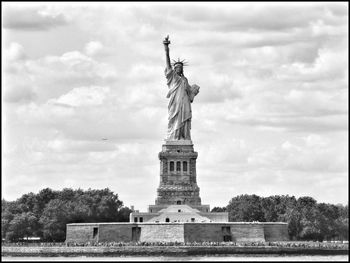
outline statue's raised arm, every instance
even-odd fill
[[[169,35],[164,39],[163,43],[165,48],[166,58],[166,66],[168,70],[169,68],[169,71],[172,67],[171,66],[169,52],[169,43],[170,45]]]

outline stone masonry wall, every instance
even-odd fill
[[[132,227],[134,227],[138,225],[136,224],[101,224],[99,228],[99,237],[98,241],[101,242],[130,242],[132,239]]]
[[[164,241],[171,242],[184,242],[184,225],[182,224],[162,224],[156,223],[158,224],[140,224],[141,228],[141,234],[140,241],[143,242],[160,242]]]
[[[265,240],[268,241],[288,241],[289,239],[288,229],[288,225],[285,223],[264,223],[264,228]]]
[[[193,224],[186,223],[185,226],[185,242],[201,242],[208,241],[217,242],[221,242],[223,241],[223,237],[221,229],[221,225],[213,224],[207,224],[203,223]]]
[[[230,236],[232,241],[240,242],[289,241],[287,224],[283,223],[247,223],[233,222],[231,223],[142,223],[110,223],[88,224],[77,224],[67,225],[67,235],[66,242],[76,242],[80,243],[91,242],[128,242],[132,241],[132,228],[137,227],[141,228],[139,241],[146,242],[200,242],[207,241],[220,242],[224,241],[224,236]],[[98,227],[98,232],[94,239],[93,236],[93,227]]]
[[[97,227],[99,225],[97,224],[91,224],[87,225],[83,224],[79,224],[75,225],[67,225],[66,240],[66,242],[95,242],[97,237],[93,239],[93,227]]]
[[[232,241],[243,242],[259,242],[259,241],[263,242],[265,241],[264,234],[264,226],[263,224],[255,223],[236,223],[234,224],[230,224],[232,237]]]
[[[200,242],[207,241],[220,242],[224,241],[224,235],[231,235],[232,241],[243,242],[247,241],[254,242],[260,241],[264,242],[264,229],[262,224],[227,223],[219,224],[221,223],[216,224],[208,223],[210,224],[203,223],[195,224],[185,223],[185,242]],[[230,227],[230,232],[226,233],[222,228],[225,227]]]

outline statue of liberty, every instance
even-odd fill
[[[168,35],[163,42],[165,48],[166,58],[166,64],[165,75],[167,80],[167,84],[169,89],[167,96],[169,98],[168,111],[168,125],[167,140],[191,140],[191,136],[190,134],[192,113],[191,108],[191,104],[194,98],[198,94],[200,86],[194,85],[190,86],[187,79],[183,73],[183,68],[185,65],[184,61],[174,61],[172,66],[170,62],[169,51],[169,47],[170,41]]]

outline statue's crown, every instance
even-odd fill
[[[177,61],[175,60],[174,59],[172,64],[175,68],[177,65],[185,66],[188,66],[188,63],[184,60],[186,59],[182,60],[180,60],[179,57]]]

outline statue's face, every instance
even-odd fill
[[[184,74],[183,73],[183,67],[181,65],[177,65],[175,68],[175,72],[180,75]]]

